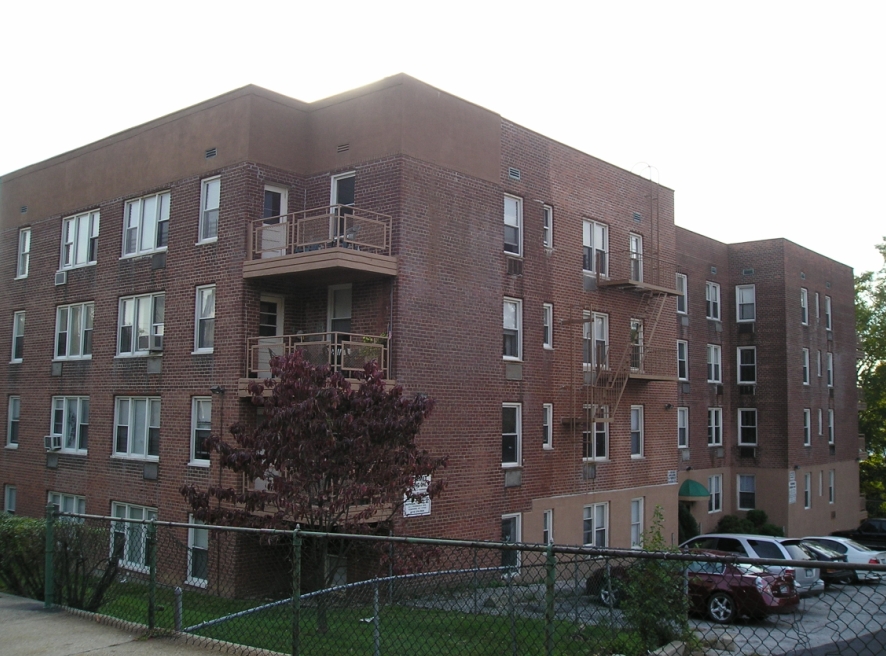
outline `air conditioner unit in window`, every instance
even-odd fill
[[[756,448],[753,446],[739,446],[739,458],[756,458]]]
[[[152,353],[158,353],[163,352],[163,335],[153,335],[150,340],[150,344],[148,350]]]
[[[48,435],[44,437],[44,446],[46,451],[57,451],[61,449],[61,435]]]
[[[55,286],[65,285],[67,280],[67,271],[57,271],[55,274]]]

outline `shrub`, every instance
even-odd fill
[[[726,515],[719,521],[714,532],[725,533],[742,533],[764,535],[776,537],[783,537],[784,534],[781,528],[769,523],[767,514],[761,510],[757,509],[748,511],[746,517],[742,518],[736,515]]]
[[[678,514],[678,527],[679,543],[683,543],[692,538],[698,536],[701,532],[698,523],[692,515],[691,511],[685,503],[680,503]]]

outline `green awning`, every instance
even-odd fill
[[[682,499],[691,500],[701,498],[708,498],[710,495],[708,491],[703,484],[687,478],[680,486],[678,496]]]

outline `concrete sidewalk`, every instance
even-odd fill
[[[41,602],[0,593],[0,654],[7,656],[70,656],[82,654],[99,655],[131,655],[142,656],[162,654],[170,655],[199,654],[205,656],[211,652],[207,649],[187,642],[181,638],[170,637],[144,638],[140,633],[127,631],[59,610],[45,610]]]

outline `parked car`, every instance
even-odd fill
[[[847,562],[846,556],[830,548],[818,543],[796,538],[784,538],[781,543],[791,552],[799,550],[814,561],[827,562]],[[838,583],[845,583],[853,579],[853,573],[850,569],[820,568],[822,579],[826,585]]]
[[[720,551],[755,558],[777,560],[810,560],[810,558],[795,558],[781,542],[781,538],[751,534],[704,534],[688,540],[680,545],[680,549],[699,549],[707,551]],[[793,570],[797,590],[802,598],[823,592],[825,586],[818,568],[770,565],[765,568],[770,572],[777,575],[785,574],[787,570]]]
[[[860,544],[867,546],[878,551],[886,551],[886,518],[869,518],[860,524],[860,526],[854,529],[831,532],[831,536],[849,538]]]
[[[862,564],[877,564],[886,565],[886,551],[879,551],[861,544],[849,538],[834,536],[823,536],[819,537],[807,537],[802,540],[822,545],[846,556],[847,562]],[[883,577],[882,573],[866,570],[852,570],[852,582],[866,581],[871,582],[878,582]]]
[[[680,572],[681,576],[675,576],[674,586],[684,586],[684,575],[688,591],[689,612],[702,615],[717,623],[730,623],[743,616],[761,620],[771,614],[792,611],[799,603],[799,596],[789,570],[785,575],[775,575],[758,566],[739,563],[689,561],[674,572]],[[586,589],[589,595],[596,597],[605,605],[617,606],[623,602],[630,565],[617,565],[595,571],[587,580]],[[702,556],[731,556],[727,553],[692,550]]]

